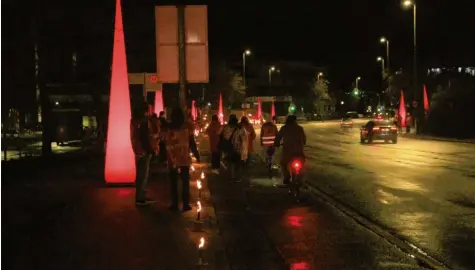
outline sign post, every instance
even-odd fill
[[[180,87],[179,94],[179,104],[185,113],[187,108],[186,89],[186,83],[207,83],[209,79],[208,48],[207,17],[207,5],[199,5],[181,6],[159,6],[155,7],[156,35],[156,43],[157,75],[159,83],[179,83]]]

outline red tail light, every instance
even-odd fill
[[[299,161],[294,161],[292,164],[292,168],[296,169],[297,170],[301,169],[302,165]]]
[[[398,129],[395,127],[391,127],[391,130],[396,131]]]
[[[374,126],[373,131],[379,131],[381,129],[379,127],[375,127]]]

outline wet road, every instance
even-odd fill
[[[307,147],[306,151],[309,160],[308,181],[361,214],[382,225],[392,232],[413,243],[453,268],[460,269],[475,269],[475,203],[475,144],[421,140],[400,137],[398,144],[383,144],[363,145],[359,143],[359,129],[355,128],[351,131],[341,132],[337,122],[303,124],[307,135]],[[360,120],[355,127],[362,126],[365,121]]]
[[[209,178],[210,191],[213,198],[220,233],[227,250],[227,255],[231,269],[281,269],[302,270],[325,269],[421,269],[414,260],[383,239],[359,225],[332,207],[316,199],[307,191],[303,191],[304,202],[296,203],[287,193],[286,189],[273,187],[276,182],[267,178],[262,162],[254,165],[249,172],[252,176],[248,186],[247,181],[239,183],[232,183],[224,171],[218,176]]]

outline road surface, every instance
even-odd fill
[[[359,213],[386,228],[391,232],[407,240],[448,265],[456,269],[475,269],[475,202],[475,144],[412,139],[400,137],[398,144],[375,143],[371,145],[359,143],[359,127],[364,124],[365,120],[357,120],[353,131],[340,131],[339,122],[309,123],[303,124],[307,135],[308,181],[344,204],[354,209]]]

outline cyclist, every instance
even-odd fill
[[[304,151],[304,147],[306,143],[306,136],[304,130],[302,126],[298,125],[296,115],[289,115],[284,126],[280,130],[277,134],[275,141],[275,146],[279,147],[282,140],[283,144],[282,156],[280,162],[281,169],[284,175],[283,184],[285,185],[289,184],[290,180],[290,173],[288,169],[288,163],[292,161],[293,158],[298,157],[305,158]]]
[[[263,124],[262,129],[261,127],[260,138],[261,146],[263,146],[266,156],[266,163],[268,167],[269,171],[269,176],[271,177],[273,158],[275,151],[275,146],[274,146],[276,135],[277,137],[278,130],[276,125],[275,124],[276,118],[277,117],[273,116],[271,121],[267,121],[267,122]]]

